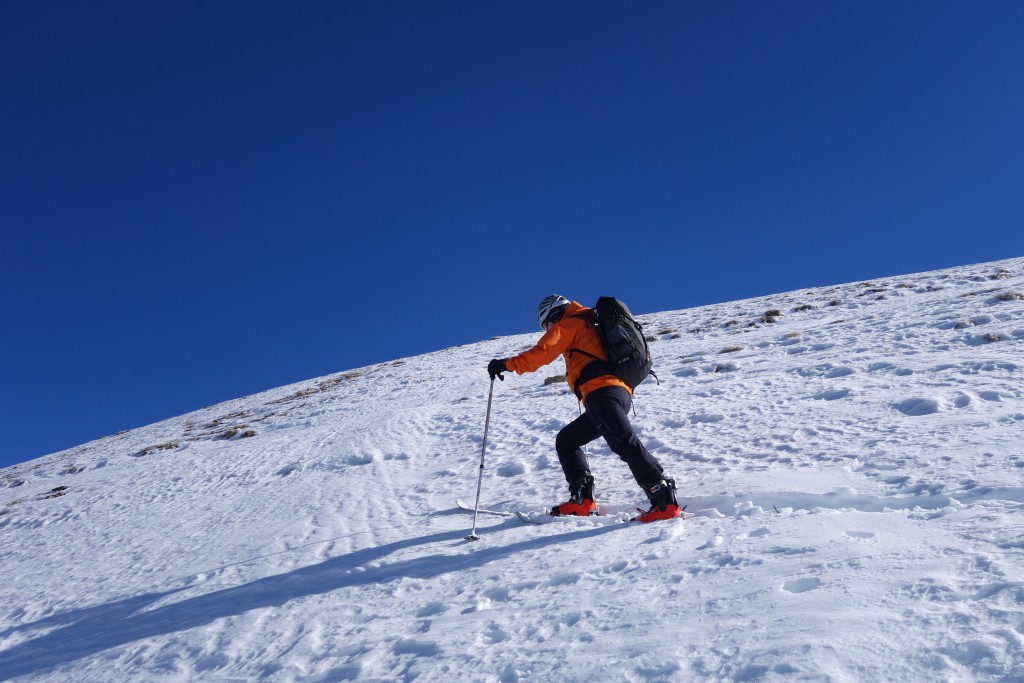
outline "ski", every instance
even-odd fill
[[[585,520],[593,520],[596,524],[604,525],[628,521],[630,520],[621,518],[617,516],[597,514],[587,516],[565,515],[553,515],[546,513],[528,513],[518,510],[515,514],[523,523],[534,525],[542,525],[555,522],[561,522]]]
[[[688,520],[693,518],[696,516],[695,513],[691,513],[682,511],[679,517],[672,518],[668,518],[663,520],[654,520],[646,523],[653,523],[659,521],[671,521],[674,519]],[[635,521],[639,522],[639,516],[635,516],[637,517],[633,517],[628,521]],[[637,510],[641,513],[646,512],[642,510]]]
[[[539,520],[530,519],[524,512],[518,511],[514,514],[523,522],[529,524],[535,525],[539,525],[547,523]]]
[[[606,525],[631,522],[639,522],[639,516],[630,516],[621,511],[617,512],[609,510],[585,517],[572,515],[553,515],[542,513],[528,513],[516,510],[515,514],[522,522],[533,525],[541,525],[556,522],[575,521],[589,519],[594,521],[598,525]],[[683,511],[678,519],[691,519],[696,515]],[[638,509],[641,514],[643,511]]]
[[[523,523],[534,525],[541,525],[558,522],[565,523],[575,521],[588,520],[592,521],[595,525],[608,525],[632,521],[631,519],[621,514],[609,514],[599,513],[586,516],[568,515],[552,515],[548,513],[538,512],[529,513],[522,511],[516,511],[515,514]]]
[[[506,517],[511,517],[514,513],[506,511],[494,510],[482,508],[478,510],[479,514],[485,514]],[[470,512],[477,511],[473,506],[460,499],[456,499],[456,505],[461,509]]]
[[[621,510],[614,506],[600,505],[598,513],[587,517],[568,515],[553,515],[538,512],[530,513],[519,510],[513,512],[481,508],[477,511],[482,514],[504,517],[516,517],[524,523],[534,525],[542,525],[558,521],[592,519],[598,524],[603,525],[638,521],[637,516],[630,516],[626,510]],[[455,499],[457,507],[468,512],[475,512],[474,507],[461,499]],[[683,511],[679,519],[691,519],[696,515]],[[636,509],[640,512],[644,511]]]

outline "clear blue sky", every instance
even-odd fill
[[[44,0],[0,5],[0,196],[2,313],[0,339],[0,465],[8,465],[225,400],[307,378],[501,335],[532,331],[538,299],[554,291],[587,302],[602,294],[618,295],[639,313],[682,308],[782,291],[1024,255],[1024,2],[902,2],[61,2]]]

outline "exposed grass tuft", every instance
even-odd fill
[[[173,450],[179,447],[179,442],[167,442],[169,443],[160,444],[147,447],[133,455],[136,457],[142,457],[163,451]]]

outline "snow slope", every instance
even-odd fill
[[[481,516],[478,543],[464,541],[473,519],[453,503],[475,495],[488,386],[485,362],[529,347],[538,334],[507,337],[346,372],[226,403],[0,471],[0,679],[39,681],[1024,681],[1024,258],[644,316],[662,384],[645,383],[637,392],[635,425],[648,446],[679,481],[679,496],[696,518],[645,525],[586,519],[527,526],[515,519]],[[559,362],[537,373],[496,382],[482,499],[487,508],[539,510],[565,497],[552,440],[579,408],[564,383],[543,381],[562,372]],[[622,507],[644,503],[625,466],[600,443],[590,453],[601,500]]]

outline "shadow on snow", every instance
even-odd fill
[[[148,606],[187,588],[151,593],[69,612],[5,631],[2,637],[18,631],[50,628],[54,630],[0,652],[0,679],[12,678],[42,671],[136,641],[191,629],[257,609],[282,606],[290,601],[355,586],[387,583],[401,578],[430,579],[446,574],[476,568],[523,551],[590,538],[622,528],[616,525],[590,528],[521,541],[495,548],[486,544],[498,532],[523,527],[517,520],[506,520],[500,524],[482,529],[487,536],[469,552],[456,555],[439,553],[369,568],[365,566],[400,550],[437,543],[463,540],[467,530],[442,532],[361,550],[298,569],[147,610]]]

